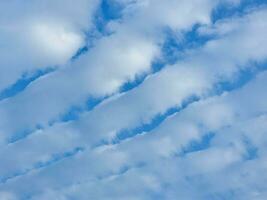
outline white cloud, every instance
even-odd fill
[[[122,22],[117,24],[113,35],[101,39],[95,43],[95,47],[75,61],[71,63],[66,67],[33,83],[22,93],[12,98],[2,102],[0,106],[1,131],[6,133],[7,137],[20,131],[24,128],[33,129],[39,124],[46,126],[48,122],[56,120],[73,105],[83,105],[86,100],[89,96],[99,97],[112,94],[117,91],[122,84],[130,80],[143,73],[150,71],[152,62],[159,54],[159,45],[162,41],[162,35],[160,29],[165,26],[171,26],[168,20],[158,24],[158,19],[149,17],[152,14],[154,3],[149,6],[137,6],[136,11],[134,15],[126,14],[122,20]],[[184,7],[197,10],[203,14],[194,16],[191,20],[174,28],[181,30],[187,29],[197,22],[202,22],[202,15],[210,16],[210,9],[207,10],[206,6],[200,7],[192,7],[191,2],[187,3],[183,2],[179,7],[182,11]],[[183,19],[187,18],[187,13],[182,12],[176,15]],[[10,118],[19,119],[16,124],[11,123]],[[162,3],[164,7],[169,5],[166,1],[166,5]],[[150,21],[142,21],[147,18]],[[152,23],[154,19],[156,24]]]
[[[266,116],[257,117],[257,111],[256,102],[251,101],[250,104],[256,110],[248,109],[250,113],[246,118],[242,115],[242,111],[235,107],[244,93],[254,96],[261,94],[262,86],[266,81],[266,73],[264,73],[246,87],[226,95],[220,96],[197,103],[168,120],[157,129],[152,132],[125,142],[100,152],[90,152],[73,159],[73,161],[64,161],[59,165],[51,167],[49,171],[45,171],[38,174],[32,174],[21,179],[21,181],[29,180],[33,181],[39,179],[49,181],[53,173],[57,173],[63,165],[65,169],[76,169],[75,175],[75,179],[81,181],[79,184],[57,191],[59,195],[63,194],[81,199],[85,199],[89,197],[97,199],[102,199],[108,196],[115,199],[119,195],[125,194],[130,197],[143,198],[151,198],[147,192],[156,193],[159,191],[163,194],[164,198],[169,198],[177,196],[183,196],[187,199],[193,199],[197,196],[201,199],[210,198],[215,195],[227,195],[228,190],[235,190],[238,199],[242,197],[243,192],[250,196],[259,196],[263,195],[259,188],[264,187],[256,182],[264,183],[267,173],[262,173],[261,178],[253,169],[262,170],[266,169],[264,159],[266,152],[264,135],[265,137]],[[211,147],[200,151],[192,152],[181,158],[177,157],[173,157],[174,152],[178,152],[192,140],[197,138],[190,136],[190,132],[183,132],[185,123],[200,130],[197,134],[203,135],[210,131],[215,131],[216,135],[211,142]],[[231,108],[230,113],[233,113],[234,118],[222,124],[216,128],[207,121],[204,114],[213,110],[216,104],[220,106],[222,103]],[[253,139],[256,133],[259,138],[257,143],[253,142],[264,154],[260,155],[260,158],[255,158],[251,161],[243,161],[243,156],[246,150],[246,148],[238,136],[240,133],[240,137],[245,134]],[[123,165],[133,166],[140,162],[146,165],[134,168],[123,174],[119,174],[113,178],[93,181],[95,175],[99,176],[113,171],[118,172]],[[166,147],[168,148],[172,145],[176,145],[176,149],[162,155],[161,150],[165,145],[166,138],[173,142],[168,142]],[[73,181],[73,177],[66,177],[66,172],[60,175],[65,178],[62,181],[66,183]],[[83,177],[83,171],[90,167],[90,174],[87,178]],[[151,187],[147,182],[146,176],[155,181]],[[224,114],[219,113],[214,118],[220,119]],[[266,103],[261,107],[261,111],[266,111]],[[253,184],[253,187],[248,188],[247,184]],[[163,184],[170,184],[166,189]],[[193,115],[196,113],[203,113],[198,116]],[[179,185],[180,190],[177,190],[177,185]],[[121,162],[115,162],[118,158]],[[255,90],[256,87],[261,90]],[[116,190],[119,186],[120,190]],[[243,110],[246,110],[244,105]],[[190,131],[193,129],[186,129]]]
[[[97,2],[97,0],[82,0],[74,4],[70,1],[64,1],[64,6],[62,6],[63,0],[39,2],[41,1],[33,1],[23,2],[15,0],[9,1],[1,1],[0,6],[0,15],[1,29],[0,34],[1,38],[0,45],[1,60],[0,91],[12,84],[25,73],[35,70],[62,64],[66,63],[71,57],[85,42],[85,36],[83,32],[89,29],[92,25],[92,19]]]
[[[243,87],[212,97],[215,85],[221,82],[234,82],[242,72],[255,69],[255,64],[261,64],[267,59],[266,20],[266,8],[256,8],[241,16],[237,16],[209,25],[211,8],[221,1],[158,1],[156,5],[148,1],[135,1],[125,8],[123,18],[118,22],[112,22],[113,34],[96,41],[93,48],[74,62],[68,64],[57,71],[34,82],[21,94],[0,103],[0,131],[4,133],[1,137],[0,165],[0,191],[10,191],[0,193],[0,198],[22,198],[29,195],[34,199],[125,199],[186,199],[251,199],[262,198],[266,193],[266,153],[267,97],[266,93],[267,73],[261,72]],[[190,50],[184,53],[184,59],[167,66],[158,73],[148,76],[143,83],[134,89],[117,95],[118,88],[124,83],[141,74],[150,72],[152,60],[160,54],[159,50],[162,39],[161,31],[164,26],[168,26],[179,31],[187,29],[197,22],[206,23],[199,33],[203,35],[216,35],[215,39],[209,41],[202,47]],[[70,30],[76,33],[77,29],[60,22],[61,27],[47,21],[43,25],[39,19],[36,28],[32,29],[34,35],[49,35],[47,44],[32,40],[33,45],[49,45],[47,54],[63,56],[71,55],[71,49],[79,39]],[[156,116],[164,113],[170,108],[181,105],[185,100],[194,95],[201,99],[197,102],[191,103],[184,109],[168,117],[151,131],[136,135],[126,140],[122,139],[118,144],[103,145],[102,140],[111,141],[117,133],[123,130],[131,130],[148,123]],[[57,123],[50,127],[46,126],[49,121],[54,120],[72,105],[84,102],[91,95],[98,98],[104,95],[113,95],[91,111],[81,114],[79,119],[66,123]],[[4,141],[18,131],[28,128],[32,128],[39,123],[44,125],[44,129],[33,132],[30,136],[7,146]],[[64,43],[68,48],[62,48],[57,42],[61,37],[68,42]],[[78,147],[85,148],[74,156],[71,152]],[[166,14],[161,18],[157,15],[160,11]],[[81,16],[73,19],[76,23]],[[49,28],[56,26],[51,33]],[[130,3],[126,0],[121,3]],[[57,18],[61,20],[60,13]],[[211,139],[206,138],[210,134]],[[53,45],[48,44],[53,41]]]

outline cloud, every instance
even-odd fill
[[[101,98],[117,92],[124,83],[132,80],[145,73],[150,74],[152,63],[159,56],[160,50],[160,43],[162,43],[163,37],[158,28],[164,28],[167,24],[162,23],[154,25],[151,19],[146,23],[141,21],[146,18],[145,14],[150,15],[150,6],[145,5],[137,6],[135,14],[132,18],[128,19],[132,14],[126,14],[121,23],[118,23],[115,27],[114,34],[103,38],[96,42],[95,47],[91,49],[88,53],[83,55],[75,61],[70,63],[61,70],[56,71],[56,72],[34,82],[22,93],[9,100],[3,101],[0,106],[0,112],[2,117],[2,131],[6,132],[8,136],[18,132],[22,129],[31,130],[38,126],[46,126],[52,121],[57,121],[60,116],[67,112],[69,107],[79,105],[83,106],[87,99],[92,96],[97,98]],[[201,21],[202,17],[197,15],[191,21],[178,27],[180,30],[189,29],[195,23]],[[9,118],[15,118],[24,118],[11,126]],[[192,7],[192,9],[201,10],[206,11],[206,7]],[[180,17],[185,18],[187,13],[180,13]],[[183,3],[182,6],[191,6],[191,3]],[[33,108],[31,112],[27,112],[29,106]],[[123,22],[124,18],[128,21]],[[206,15],[210,15],[209,11]],[[156,23],[158,19],[154,19]]]
[[[3,2],[3,12],[0,18],[4,28],[0,35],[5,39],[0,41],[14,54],[6,52],[0,63],[10,63],[15,71],[0,66],[1,73],[11,72],[3,85],[9,85],[16,80],[26,71],[44,68],[50,65],[59,65],[56,70],[35,80],[21,92],[0,102],[0,199],[12,200],[17,199],[116,199],[200,199],[252,199],[263,198],[266,194],[266,127],[267,97],[265,93],[267,81],[266,64],[267,41],[265,36],[267,31],[267,8],[260,3],[248,4],[243,1],[212,1],[208,0],[176,1],[124,0],[120,1],[112,0],[119,17],[109,19],[103,24],[105,32],[99,30],[100,37],[93,37],[92,46],[74,59],[70,59],[83,46],[88,42],[84,31],[91,29],[94,35],[98,25],[97,17],[105,12],[102,2],[92,1],[81,1],[74,5],[67,1],[48,1],[44,3],[37,1],[26,3],[24,12],[19,1]],[[178,48],[180,40],[172,48],[174,54],[181,55],[169,62],[164,47],[168,38],[166,28],[178,37],[186,40],[186,34],[195,31],[190,39],[199,43],[199,37],[206,38],[200,45]],[[213,13],[222,6],[233,14],[214,19]],[[77,117],[64,121],[63,117],[66,113],[76,112]],[[132,88],[122,89],[125,84],[131,84]],[[164,65],[157,70],[153,69],[157,64]],[[11,17],[8,10],[17,11]],[[17,50],[17,44],[26,51]],[[11,59],[18,53],[18,60]]]
[[[4,200],[16,200],[17,199],[12,193],[6,192],[0,192],[0,197]]]
[[[64,194],[68,196],[84,199],[89,197],[99,199],[110,197],[115,199],[124,193],[128,197],[134,196],[138,199],[151,198],[150,194],[146,195],[148,191],[155,195],[159,192],[165,198],[175,198],[175,196],[183,196],[187,199],[193,199],[197,197],[204,199],[211,197],[233,195],[233,197],[242,198],[243,192],[250,196],[262,195],[259,191],[262,185],[260,184],[252,189],[247,190],[247,184],[260,181],[264,181],[265,173],[263,173],[261,178],[251,177],[241,174],[248,173],[252,175],[254,170],[250,171],[251,166],[258,169],[264,168],[264,163],[260,164],[262,160],[255,158],[251,161],[244,160],[244,154],[246,154],[246,145],[239,137],[243,137],[244,133],[248,138],[255,138],[255,134],[262,139],[257,139],[263,143],[260,144],[253,140],[253,144],[264,151],[264,141],[266,121],[266,114],[258,116],[257,102],[253,102],[253,98],[249,101],[252,109],[248,109],[250,113],[246,118],[240,113],[244,112],[236,106],[245,93],[255,97],[263,91],[254,89],[259,88],[266,82],[266,73],[259,76],[247,86],[238,90],[225,95],[219,96],[196,103],[192,106],[170,118],[158,128],[153,131],[127,141],[124,141],[120,144],[97,151],[89,151],[85,154],[75,158],[72,162],[68,160],[61,163],[50,168],[49,172],[29,175],[26,180],[40,180],[52,181],[51,177],[46,173],[58,173],[61,168],[60,165],[65,165],[64,169],[77,169],[75,174],[80,183],[58,191],[60,195]],[[188,155],[181,157],[177,153],[193,140],[197,140],[209,131],[216,132],[215,136],[211,141],[210,147],[206,149],[192,151]],[[206,113],[217,112],[214,120],[222,122],[216,126],[210,122],[209,116],[205,117]],[[65,172],[61,174],[63,182],[67,183],[74,180]],[[218,108],[223,106],[228,109],[228,119],[223,121],[220,119],[225,118],[225,109],[218,113]],[[121,174],[120,169],[125,164],[131,166],[129,170]],[[90,178],[82,178],[83,174],[90,167]],[[100,178],[102,173],[103,177],[95,181],[91,181],[95,175]],[[266,102],[265,109],[263,104],[260,110],[266,112]],[[146,182],[148,178],[153,182],[149,184]],[[230,173],[231,175],[225,177],[224,173]],[[229,194],[227,190],[233,191],[233,194]],[[170,187],[163,187],[166,183]],[[114,188],[120,188],[119,192]],[[180,189],[175,188],[178,184]],[[196,134],[192,135],[194,129]],[[266,96],[262,101],[266,101]],[[139,166],[138,167],[138,163],[143,163]],[[110,175],[105,176],[106,172]],[[199,113],[196,117],[195,113]],[[21,181],[25,181],[24,177]],[[238,183],[234,178],[238,179]],[[115,174],[112,174],[113,169]],[[258,165],[257,168],[254,163]]]
[[[2,1],[0,6],[1,8],[1,30],[0,34],[1,38],[1,46],[0,50],[1,54],[1,76],[0,89],[2,90],[15,82],[24,73],[30,72],[34,70],[40,69],[57,65],[61,65],[67,62],[71,57],[85,42],[85,37],[84,32],[92,27],[92,20],[97,1],[93,0],[88,1],[86,0],[79,1],[79,3],[72,5],[71,1],[64,1],[64,6],[62,6],[63,1],[48,1],[41,3],[36,1],[22,2],[15,0],[10,1]]]

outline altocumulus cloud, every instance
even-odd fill
[[[126,200],[197,200],[242,200],[267,199],[267,93],[267,2],[262,0],[61,0],[1,0],[0,5],[0,200]]]

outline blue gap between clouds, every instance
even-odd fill
[[[216,35],[199,35],[198,30],[201,26],[201,24],[195,24],[190,31],[182,31],[180,34],[171,29],[166,27],[164,31],[166,37],[161,49],[163,59],[157,59],[153,62],[152,66],[152,70],[150,74],[153,74],[159,71],[167,65],[173,64],[179,60],[183,59],[184,54],[183,54],[186,50],[199,48],[203,46],[208,42],[212,40],[216,39]],[[265,2],[261,0],[256,0],[256,2],[252,0],[243,0],[240,6],[236,7],[232,7],[226,4],[221,4],[213,11],[212,16],[212,22],[215,23],[216,21],[231,17],[237,14],[244,14],[247,9],[252,6],[259,5],[259,3],[263,4]],[[125,92],[138,86],[144,81],[148,74],[144,74],[136,77],[135,81],[129,81],[122,86],[120,90],[121,92]]]
[[[32,171],[32,170],[36,170],[41,169],[57,162],[69,157],[71,157],[85,150],[81,147],[77,147],[72,150],[67,152],[65,152],[61,154],[55,154],[50,157],[52,158],[47,161],[41,162],[36,163],[33,167],[20,171],[18,171],[14,173],[13,174],[8,176],[0,177],[0,184],[4,184],[8,181],[14,178],[25,175]]]
[[[190,48],[193,48],[203,46],[205,43],[213,38],[212,36],[202,36],[198,35],[197,31],[200,25],[196,24],[198,25],[193,26],[192,30],[183,33],[183,40],[179,41],[174,39],[176,34],[170,30],[166,31],[166,38],[165,42],[162,47],[163,57],[162,59],[157,58],[152,62],[151,67],[151,71],[143,74],[137,75],[133,81],[128,81],[123,84],[119,89],[118,93],[123,93],[128,92],[133,89],[136,88],[143,83],[146,78],[151,75],[155,74],[163,69],[166,65],[174,63],[174,59],[175,60],[179,59],[174,55],[174,51],[179,51],[180,52]],[[73,106],[61,117],[59,121],[63,121],[65,122],[78,119],[80,114],[86,111],[91,111],[95,107],[108,98],[114,95],[113,93],[112,95],[99,98],[89,97],[87,101],[85,107],[84,105],[80,106]]]
[[[86,41],[86,45],[82,47],[73,55],[71,59],[72,61],[76,59],[87,52],[94,46],[94,41],[102,37],[103,36],[109,36],[111,33],[107,29],[107,25],[109,22],[118,20],[122,18],[122,12],[124,8],[125,7],[121,4],[117,2],[113,1],[102,0],[93,18],[94,29],[93,27],[93,29],[89,31],[85,31]]]
[[[98,31],[104,34],[107,33],[108,33],[107,26],[107,25],[110,21],[114,21],[122,18],[122,13],[125,7],[123,4],[116,1],[110,0],[102,0],[99,8],[95,17],[95,23],[97,31]]]
[[[14,96],[23,91],[30,83],[43,76],[56,70],[56,67],[50,67],[43,70],[38,70],[30,74],[27,73],[23,74],[21,78],[14,83],[14,84],[0,92],[0,101]]]
[[[184,50],[198,46],[199,47],[203,45],[208,41],[212,39],[212,37],[200,36],[197,34],[197,30],[200,25],[196,25],[188,32],[184,32],[184,38],[181,42],[174,39],[176,33],[169,31],[166,36],[166,41],[162,47],[162,51],[164,54],[164,59],[155,59],[152,63],[151,70],[149,73],[145,73],[137,76],[133,81],[128,81],[123,84],[119,89],[118,93],[126,93],[142,84],[147,77],[156,73],[162,70],[167,64],[171,64],[174,62],[174,51],[184,51]],[[73,106],[61,117],[59,121],[65,122],[79,119],[80,114],[86,111],[90,111],[94,109],[94,108],[105,100],[114,95],[109,95],[111,96],[107,96],[99,98],[89,97],[87,101],[85,106]],[[173,52],[168,55],[165,51],[169,52],[173,51]],[[50,124],[52,126],[54,122]],[[191,42],[194,40],[196,42]]]
[[[213,10],[212,15],[212,22],[214,23],[219,20],[236,16],[241,16],[245,14],[250,9],[254,7],[258,7],[267,5],[267,1],[265,0],[241,0],[240,4],[237,6],[232,5],[232,6],[228,3],[222,2],[218,7]]]
[[[193,140],[189,142],[189,144],[182,148],[182,150],[176,156],[183,157],[189,153],[199,151],[206,149],[210,147],[210,143],[213,138],[214,138],[215,134],[216,133],[208,133],[206,134],[198,140]]]
[[[254,62],[250,62],[246,65],[249,66],[254,66],[252,67],[247,67],[243,69],[242,69],[235,75],[231,81],[222,81],[218,84],[215,86],[215,90],[213,90],[217,93],[221,93],[225,91],[231,91],[237,88],[239,88],[241,87],[251,80],[258,74],[263,71],[267,70],[267,60],[260,63]]]
[[[162,47],[162,52],[164,61],[162,62],[165,64],[175,64],[178,60],[182,60],[184,57],[187,50],[196,49],[202,47],[209,41],[216,39],[216,35],[200,35],[198,32],[199,28],[203,25],[199,24],[195,24],[191,29],[190,31],[186,31],[176,32],[176,31],[169,28],[165,28],[164,32],[166,36],[165,42],[164,43]]]
[[[127,130],[129,129],[123,130],[117,134],[117,136],[112,142],[112,144],[116,144],[125,139],[133,137],[136,135],[141,134],[144,132],[149,132],[151,131],[160,125],[165,119],[174,114],[177,113],[186,108],[186,107],[194,102],[199,101],[197,100],[201,99],[195,96],[192,96],[187,99],[183,101],[181,105],[177,107],[173,107],[167,110],[164,114],[160,114],[154,117],[151,121],[151,122],[143,124],[133,129]]]
[[[163,63],[159,61],[154,61],[152,64],[152,73],[139,75],[132,81],[128,81],[123,84],[116,93],[102,97],[98,97],[98,98],[91,96],[86,101],[85,105],[79,105],[73,106],[66,112],[62,115],[58,121],[54,121],[50,123],[50,127],[51,126],[56,122],[60,121],[65,122],[76,120],[78,120],[81,114],[81,113],[86,112],[92,111],[93,109],[105,100],[115,95],[122,93],[126,93],[142,84],[146,77],[159,71],[164,67]]]
[[[116,20],[120,18],[122,13],[123,7],[121,4],[110,1],[103,0],[101,3],[99,8],[95,15],[94,19],[95,29],[97,30],[93,30],[88,32],[86,31],[84,32],[86,36],[87,44],[79,49],[77,51],[72,57],[69,61],[74,61],[93,47],[93,41],[99,37],[103,35],[107,34],[106,27],[107,23],[108,23],[112,20]],[[47,67],[46,69],[42,70],[37,70],[31,74],[27,73],[23,74],[22,77],[13,84],[7,88],[0,92],[0,101],[7,98],[12,97],[23,91],[30,83],[43,76],[56,70],[58,68],[56,67]]]
[[[157,127],[164,121],[169,117],[174,114],[179,112],[187,107],[191,104],[200,100],[201,98],[193,95],[184,101],[183,101],[181,106],[169,108],[164,114],[161,114],[154,117],[149,123],[143,124],[135,128],[131,129],[125,129],[119,132],[112,142],[112,144],[116,144],[119,143],[124,140],[146,132],[148,132],[156,128]],[[242,87],[248,83],[248,82],[254,78],[261,72],[267,70],[267,62],[265,63],[258,64],[254,63],[255,67],[253,69],[249,69],[241,71],[241,73],[237,75],[236,79],[229,83],[230,82],[225,82],[223,81],[216,84],[213,90],[210,95],[214,96],[215,95],[219,95],[223,93],[224,92],[229,92],[237,89]],[[99,144],[96,145],[99,146],[102,144],[109,144],[109,142],[104,140]],[[200,148],[204,141],[203,141],[199,143]],[[212,136],[211,138],[207,137],[206,139],[212,139]],[[197,150],[197,145],[195,145],[195,146]],[[204,138],[206,137],[205,135]]]
[[[216,39],[218,37],[215,35],[199,35],[198,30],[201,26],[201,24],[195,24],[190,31],[178,33],[172,30],[167,27],[165,29],[166,39],[162,47],[162,51],[164,59],[161,63],[162,65],[167,64],[174,64],[178,60],[183,58],[183,54],[186,50],[199,48],[205,45],[208,41]],[[267,5],[267,1],[261,0],[243,0],[240,5],[236,6],[232,6],[227,3],[222,3],[214,9],[211,16],[211,20],[214,25],[217,21],[233,17],[237,15],[241,16],[245,14],[250,8],[257,6]]]

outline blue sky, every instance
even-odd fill
[[[0,189],[0,200],[126,200],[225,200],[267,199],[267,159],[267,114],[267,2],[263,0],[79,0],[60,0],[32,1],[11,0],[0,2]]]

